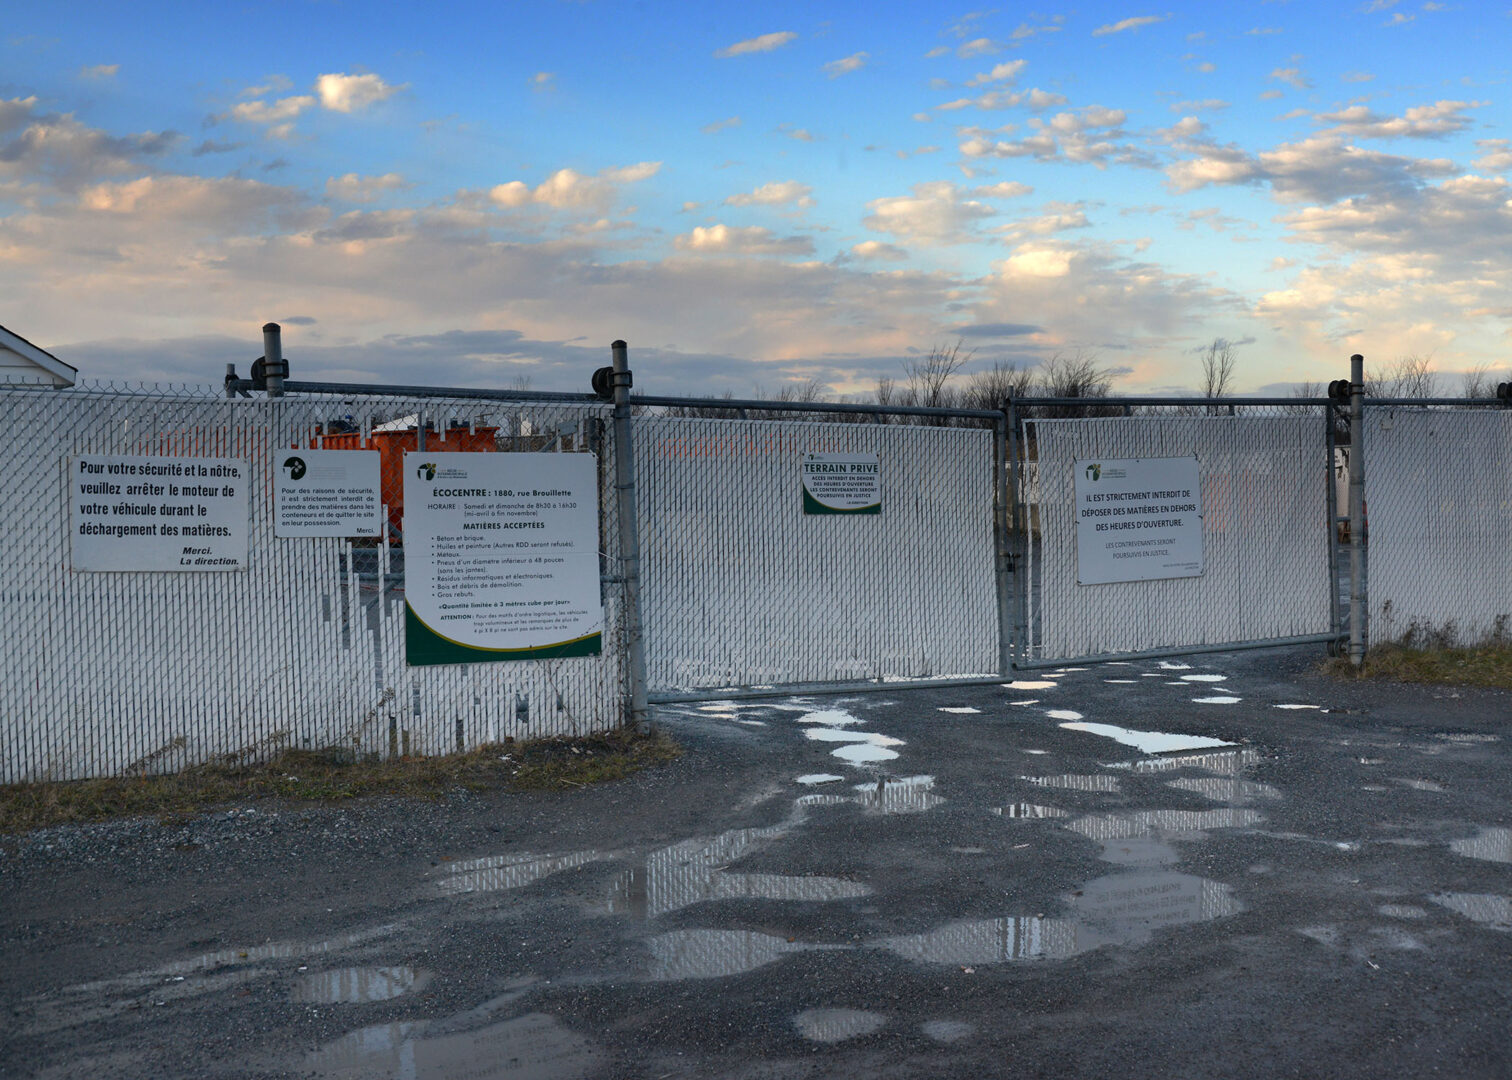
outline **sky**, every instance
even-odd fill
[[[1405,356],[1428,357],[1452,393],[1464,371],[1508,376],[1512,320],[1512,16],[1507,2],[1141,2],[973,9],[931,2],[713,4],[558,0],[474,3],[144,3],[13,4],[0,31],[0,322],[95,379],[206,382],[261,355],[261,324],[279,321],[293,378],[583,391],[615,339],[627,340],[638,391],[763,397],[816,380],[828,395],[862,398],[932,349],[961,345],[968,373],[1004,363],[1032,369],[1055,355],[1095,359],[1126,393],[1178,393],[1198,386],[1202,351],[1217,338],[1233,344],[1240,392],[1270,392],[1346,376],[1351,352],[1383,367]]]

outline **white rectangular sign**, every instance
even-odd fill
[[[247,569],[249,536],[249,468],[245,459],[194,457],[80,455],[69,460],[72,568],[79,571],[229,571]]]
[[[406,659],[411,666],[598,655],[602,647],[603,613],[600,590],[597,460],[589,453],[421,452],[404,454],[404,543],[406,562]]]
[[[274,473],[275,509],[274,534],[279,537],[378,537],[382,525],[381,456],[377,450],[280,450]]]
[[[824,515],[839,514],[873,515],[881,513],[880,464],[878,454],[838,453],[805,453],[801,465],[804,513]]]
[[[1080,585],[1199,576],[1204,570],[1200,476],[1196,456],[1168,458],[1078,460],[1074,465],[1078,581]]]

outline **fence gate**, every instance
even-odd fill
[[[999,587],[995,567],[995,466],[993,413],[983,427],[877,422],[881,417],[859,416],[860,421],[638,417],[634,427],[648,680],[652,702],[718,697],[717,688],[757,688],[807,683],[987,678],[999,671]],[[866,514],[808,513],[801,478],[805,453],[873,457],[880,468],[880,513]]]
[[[1324,419],[1315,408],[1306,416],[1165,415],[1026,420],[1015,446],[1019,506],[1017,535],[1020,567],[1017,667],[1031,667],[1131,654],[1155,654],[1335,640],[1337,633],[1332,564],[1332,447]],[[1078,530],[1094,528],[1097,520],[1077,504],[1077,472],[1097,463],[1104,477],[1127,462],[1195,457],[1200,491],[1200,572],[1189,576],[1079,584]],[[1129,510],[1120,545],[1135,550],[1159,531],[1141,529]]]

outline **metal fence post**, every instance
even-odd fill
[[[613,416],[616,470],[616,506],[623,587],[624,621],[630,681],[630,725],[638,730],[645,724],[648,712],[646,658],[640,608],[640,559],[635,486],[631,410],[629,395],[633,380],[628,364],[627,343],[621,339],[611,344],[612,358]]]
[[[1028,657],[1027,603],[1029,552],[1032,541],[1030,522],[1021,499],[1022,487],[1019,463],[1019,450],[1022,432],[1022,424],[1016,399],[1010,386],[1004,409],[1007,419],[1007,463],[1008,467],[1010,551],[1009,566],[1013,579],[1012,601],[1013,605],[1013,664],[1015,668]]]
[[[1007,453],[1007,439],[1008,415],[1006,411],[994,423],[994,515],[995,565],[998,623],[998,674],[1007,675],[1011,670],[1011,595],[1012,559],[1008,549],[1009,539],[1009,487]]]
[[[1365,565],[1365,541],[1364,480],[1365,462],[1363,428],[1364,394],[1364,357],[1356,353],[1350,357],[1350,465],[1349,488],[1350,548],[1350,625],[1349,658],[1355,668],[1362,667],[1367,647]]]
[[[282,397],[284,393],[284,380],[289,370],[282,354],[280,325],[270,321],[262,327],[264,342],[264,356],[267,391],[268,397]]]

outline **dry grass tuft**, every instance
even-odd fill
[[[1347,659],[1340,658],[1327,661],[1325,671],[1338,677],[1365,678],[1404,682],[1443,684],[1512,689],[1512,645],[1494,642],[1486,645],[1467,647],[1410,647],[1399,644],[1390,644],[1370,648],[1363,667],[1357,674]]]
[[[469,753],[387,760],[359,760],[342,751],[286,750],[266,763],[246,765],[205,765],[169,775],[146,775],[63,782],[40,782],[0,786],[0,833],[15,833],[57,824],[91,822],[134,816],[182,817],[230,803],[274,799],[303,803],[334,803],[373,795],[436,799],[459,791],[522,790],[566,790],[622,778],[650,765],[674,760],[682,751],[671,738],[655,730],[640,735],[623,729],[597,735],[487,745]]]

